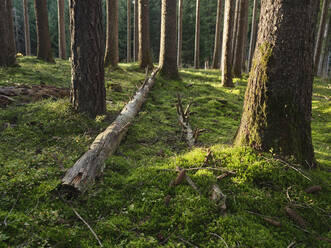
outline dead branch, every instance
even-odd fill
[[[212,189],[211,198],[216,204],[220,206],[221,210],[224,211],[227,209],[226,202],[226,196],[221,190],[218,186],[216,184],[212,186]]]
[[[222,240],[226,247],[226,248],[230,248],[229,247],[225,240],[219,235],[215,233],[209,233],[212,235]]]

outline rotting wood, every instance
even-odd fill
[[[86,191],[87,187],[88,186],[94,183],[95,179],[101,175],[104,169],[104,162],[110,155],[114,153],[116,149],[119,145],[123,137],[126,133],[130,124],[139,111],[142,105],[145,101],[148,93],[154,84],[155,82],[155,77],[158,73],[158,69],[156,69],[136,93],[134,97],[128,102],[114,122],[103,132],[98,135],[86,153],[76,161],[76,162],[66,173],[62,180],[62,184],[65,185],[70,186],[82,192]]]

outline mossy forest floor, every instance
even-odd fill
[[[77,195],[60,187],[63,174],[86,151],[93,140],[116,116],[144,79],[144,72],[138,72],[136,64],[120,64],[119,69],[112,71],[106,70],[107,101],[107,114],[92,120],[73,111],[70,106],[69,99],[50,99],[27,104],[12,105],[0,111],[0,247],[99,247],[98,242],[85,224],[78,218],[73,209],[87,222],[97,235],[104,247],[288,247],[291,243],[299,247],[330,247],[331,225],[331,82],[316,79],[314,85],[312,127],[314,147],[319,166],[315,171],[301,170],[311,181],[297,171],[276,159],[270,154],[259,154],[247,148],[231,148],[231,142],[239,124],[247,79],[247,75],[242,79],[235,79],[235,89],[221,88],[219,71],[184,69],[180,71],[181,81],[167,81],[159,77],[144,106],[132,125],[116,153],[107,160],[104,175],[84,195]],[[21,57],[18,68],[0,69],[0,86],[18,83],[28,85],[41,84],[70,87],[70,62],[57,60],[55,64],[48,64],[31,57]],[[177,121],[176,92],[181,93],[185,105],[192,100],[190,124],[195,128],[207,130],[199,136],[197,147],[191,150],[181,138],[181,129]],[[225,168],[237,173],[217,180],[222,171],[194,170],[186,172],[201,191],[201,196],[185,181],[175,187],[169,187],[170,182],[177,177],[176,166],[187,168],[203,166],[209,147],[213,153],[208,165]],[[226,212],[210,199],[211,189],[216,183],[226,196]],[[284,209],[288,205],[306,220],[305,229],[287,216]],[[321,185],[323,190],[315,194],[308,194],[303,190],[312,185]],[[266,217],[282,223],[280,228],[266,221]],[[122,90],[111,91],[112,85],[121,84]],[[169,204],[165,204],[167,195],[171,196]]]

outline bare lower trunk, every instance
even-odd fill
[[[104,114],[106,110],[104,71],[104,62],[103,58],[104,52],[104,32],[102,22],[102,15],[101,0],[70,0],[71,41],[72,65],[72,80],[71,101],[75,110],[79,112],[84,113],[93,118],[97,115]]]
[[[95,179],[101,175],[104,169],[104,163],[107,158],[114,153],[127,131],[129,126],[132,122],[146,99],[148,93],[154,84],[157,71],[155,71],[145,82],[130,102],[125,106],[120,114],[110,126],[103,132],[98,135],[88,150],[66,173],[62,180],[63,184],[71,186],[83,192],[87,189],[88,186],[94,183]]]
[[[314,55],[314,75],[316,75],[318,70],[318,66],[319,64],[322,47],[323,37],[324,32],[327,21],[328,11],[330,0],[323,0],[322,10],[320,19],[320,23],[316,40]]]
[[[150,42],[149,13],[149,0],[138,0],[138,17],[139,39],[139,49],[138,53],[139,67],[142,69],[149,68],[153,68],[153,66],[151,54]]]
[[[251,30],[250,44],[249,48],[248,63],[248,71],[250,71],[252,63],[253,56],[255,48],[256,41],[257,35],[257,23],[258,25],[257,18],[257,10],[258,0],[254,0],[253,9],[252,21]]]
[[[65,20],[64,9],[65,11],[64,4],[64,0],[58,0],[58,29],[59,39],[58,44],[59,42],[59,58],[64,59],[66,59],[66,44],[65,25]]]
[[[243,112],[240,126],[235,139],[235,145],[247,145],[261,151],[271,151],[282,156],[289,157],[293,156],[300,164],[307,166],[315,166],[315,161],[311,135],[311,113],[313,74],[313,43],[314,43],[318,1],[312,0],[305,1],[297,0],[265,0],[262,5],[258,36],[257,46],[246,92]]]
[[[104,59],[106,68],[108,66],[110,66],[116,68],[118,65],[119,58],[118,45],[118,0],[106,0],[107,17],[106,46],[105,59]]]
[[[133,49],[134,55],[133,53],[134,59],[134,61],[137,61],[138,59],[138,50],[139,48],[138,39],[139,41],[138,36],[138,0],[134,0],[134,36]]]
[[[0,3],[0,67],[15,66],[16,64],[16,50],[14,34],[14,29],[12,13],[12,1],[10,0],[1,0]]]
[[[179,0],[178,9],[178,41],[177,58],[177,66],[180,67],[181,67],[182,63],[182,42],[183,24],[183,0]]]
[[[47,2],[44,0],[35,0],[35,12],[36,16],[37,38],[37,57],[40,59],[44,60],[44,61],[53,63],[55,62],[52,55],[51,44],[50,36],[49,31],[48,17]]]
[[[212,67],[213,69],[217,69],[220,68],[220,58],[219,56],[221,48],[221,28],[222,21],[221,23],[222,11],[222,0],[218,0],[217,9],[216,23],[215,32],[214,49],[213,56]]]
[[[131,0],[127,0],[127,62],[131,62]]]
[[[232,0],[227,0],[225,1],[224,22],[223,34],[222,55],[222,61],[221,59],[222,65],[221,71],[222,75],[222,85],[225,87],[233,87],[234,85],[232,79],[232,45],[232,38],[233,32],[231,28],[232,23],[233,23],[235,4]]]
[[[232,58],[231,62],[233,66],[234,57],[235,59],[236,45],[238,37],[238,31],[240,15],[240,4],[241,0],[233,0],[236,2],[235,13],[234,11],[233,28],[232,45],[232,53],[231,58]]]
[[[176,27],[176,14],[177,0],[162,0],[161,23],[161,31],[160,50],[159,63],[160,71],[160,75],[164,76],[164,77],[173,79],[178,78],[178,72],[176,56],[177,49],[176,48],[176,40],[177,42],[176,29],[173,27]]]
[[[24,24],[25,42],[25,52],[26,56],[30,56],[31,54],[30,36],[30,30],[29,19],[28,4],[28,0],[23,0],[24,19]]]
[[[195,45],[194,62],[194,68],[198,69],[200,65],[200,29],[200,0],[196,0],[196,17],[195,34]]]

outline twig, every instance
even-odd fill
[[[226,247],[229,248],[229,247],[225,240],[219,235],[215,233],[209,233],[212,235],[222,240]]]
[[[179,236],[177,237],[180,241],[184,242],[184,243],[189,245],[195,248],[199,248],[199,247],[192,243],[186,240]]]
[[[288,199],[291,204],[292,202],[292,200],[289,195],[289,190],[290,190],[292,186],[291,186],[287,188],[286,193],[287,199]]]
[[[201,193],[196,185],[188,175],[186,175],[186,180],[193,189],[197,191],[200,196],[201,194]]]
[[[100,240],[97,235],[91,227],[79,214],[73,207],[71,207],[73,211],[80,220],[87,226],[98,242],[101,248],[102,246],[103,248],[103,246]]]
[[[296,242],[294,241],[290,243],[287,247],[288,248],[294,248],[296,246]]]
[[[8,218],[11,214],[18,201],[19,197],[21,193],[21,192],[20,190],[15,201],[11,209],[8,214],[5,218],[3,222],[5,227],[7,227],[8,223],[7,225],[7,220]]]

